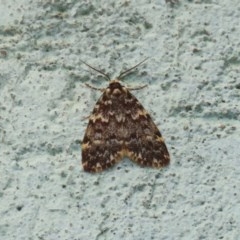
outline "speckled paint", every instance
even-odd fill
[[[165,0],[101,1],[58,1],[0,0],[0,240],[38,240],[126,239],[132,240],[221,239],[238,240],[240,235],[240,199],[239,195],[240,167],[240,89],[239,70],[240,34],[240,1],[180,0],[176,5],[166,4]],[[81,153],[80,142],[87,124],[87,118],[101,93],[85,87],[86,82],[99,87],[106,87],[108,83],[97,74],[84,66],[80,60],[86,61],[92,65],[115,77],[122,71],[144,59],[150,57],[148,61],[125,80],[124,84],[134,86],[148,84],[147,88],[133,93],[150,113],[165,138],[171,157],[171,164],[162,170],[142,168],[128,160],[124,160],[108,171],[94,175],[84,172],[81,165]]]

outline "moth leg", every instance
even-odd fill
[[[127,85],[127,89],[130,90],[139,90],[144,88],[148,86],[147,85],[146,83],[145,85],[133,87],[128,87]]]
[[[82,119],[83,121],[87,119],[90,119],[88,118],[92,115],[90,113],[90,115],[82,117],[81,121]]]
[[[97,90],[102,92],[106,89],[102,88],[98,88],[91,85],[87,83],[85,83],[86,86],[92,89]]]

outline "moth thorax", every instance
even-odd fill
[[[122,93],[121,89],[115,88],[117,89],[113,89],[112,94],[113,96],[118,97],[121,95],[122,95]]]

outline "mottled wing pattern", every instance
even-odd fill
[[[92,115],[90,117],[88,125],[82,144],[82,161],[84,170],[91,172],[99,172],[112,166],[126,156],[143,166],[149,166],[159,168],[167,165],[170,160],[169,154],[167,148],[159,131],[149,115],[137,99],[130,93],[128,89],[121,85],[118,80],[113,80],[95,105]]]
[[[113,100],[112,91],[109,86],[104,92],[100,98],[97,102],[91,115],[89,121],[84,138],[82,144],[82,159],[83,167],[85,171],[94,172],[99,172],[110,167],[122,159],[124,155],[123,150],[123,140],[119,135],[119,127],[116,122],[117,114],[116,109],[118,104]]]
[[[161,134],[152,120],[149,114],[143,109],[142,114],[137,115],[139,122],[138,126],[132,122],[132,127],[129,133],[129,139],[125,142],[126,154],[129,158],[135,161],[139,164],[143,166],[147,166],[151,167],[160,168],[165,166],[169,164],[170,160],[169,154],[167,148],[161,135]],[[139,105],[140,108],[140,104]]]

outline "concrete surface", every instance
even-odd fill
[[[219,239],[240,240],[240,81],[239,76],[240,54],[240,2],[227,0],[180,0],[175,6],[162,0],[105,1],[0,0],[0,240],[38,240],[127,239],[132,240]],[[161,170],[140,167],[126,158],[113,168],[100,174],[90,174],[83,172],[81,164],[81,151],[79,143],[83,137],[88,117],[101,93],[85,87],[84,82],[100,87],[106,87],[108,83],[100,76],[82,64],[83,60],[115,77],[122,71],[141,61],[146,57],[151,57],[146,63],[124,79],[125,84],[134,86],[148,83],[148,87],[133,93],[149,111],[162,132],[171,155],[171,166]]]

